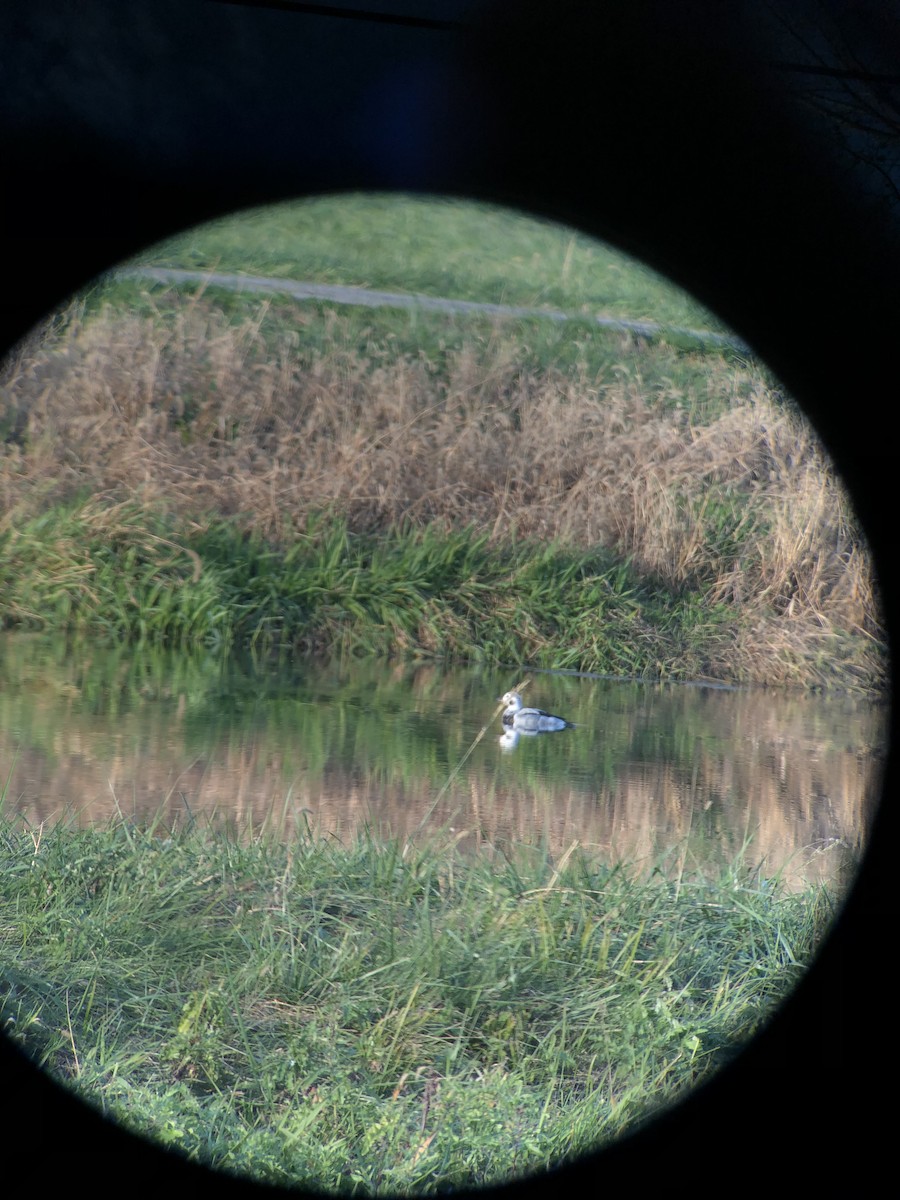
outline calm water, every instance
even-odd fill
[[[811,878],[841,879],[862,846],[878,794],[886,734],[887,709],[860,699],[773,694],[765,691],[640,683],[533,674],[524,693],[526,703],[549,709],[578,723],[577,729],[520,740],[512,751],[501,748],[496,698],[519,681],[517,673],[352,660],[276,662],[91,649],[74,656],[45,640],[15,634],[0,641],[0,772],[7,783],[5,808],[37,823],[72,814],[83,823],[162,815],[168,826],[211,817],[243,826],[274,822],[288,834],[298,823],[345,838],[365,824],[383,834],[450,836],[462,844],[539,845],[559,855],[575,843],[606,858],[717,867],[749,844],[749,858],[767,873],[782,869],[793,885]]]

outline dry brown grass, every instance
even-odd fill
[[[810,426],[768,386],[763,373],[710,359],[707,389],[719,396],[718,416],[698,425],[689,398],[679,405],[676,385],[643,384],[639,356],[624,354],[621,368],[595,379],[583,372],[524,371],[515,346],[497,335],[487,348],[468,346],[451,354],[441,371],[423,356],[399,359],[340,348],[305,360],[287,337],[274,353],[262,337],[267,307],[237,326],[211,307],[192,300],[169,323],[108,311],[88,322],[72,319],[23,351],[5,370],[6,427],[18,426],[0,460],[0,502],[6,521],[78,495],[129,498],[190,518],[210,513],[232,516],[278,542],[311,513],[333,506],[358,529],[377,529],[399,522],[479,525],[497,538],[516,537],[612,547],[668,586],[732,603],[742,612],[722,673],[779,683],[803,676],[802,663],[827,652],[836,631],[863,635],[882,659],[882,631],[870,560],[845,494]]]

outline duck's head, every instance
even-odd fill
[[[518,712],[522,707],[522,699],[520,694],[515,691],[508,691],[500,698],[499,702],[507,706],[507,708]]]

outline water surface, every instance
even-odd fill
[[[559,856],[575,844],[606,859],[716,870],[743,850],[765,874],[783,872],[791,887],[810,879],[843,880],[863,844],[879,790],[887,709],[864,699],[537,674],[528,679],[524,700],[576,721],[577,729],[520,740],[512,752],[501,749],[497,697],[520,681],[520,672],[353,659],[264,659],[89,648],[76,649],[18,633],[0,644],[0,771],[7,782],[5,809],[35,823],[56,821],[65,814],[86,825],[125,817],[144,823],[158,817],[165,829],[207,819],[253,829],[274,824],[287,837],[298,827],[347,840],[365,825],[383,836],[449,837],[463,846],[535,846]]]

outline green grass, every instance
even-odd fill
[[[145,252],[139,264],[250,274],[520,306],[554,308],[723,331],[723,325],[672,283],[612,248],[569,229],[486,205],[394,195],[346,195],[293,202],[242,213],[189,231]]]
[[[339,649],[359,654],[420,654],[478,662],[594,671],[622,676],[695,678],[704,673],[704,657],[720,639],[728,613],[647,585],[609,553],[522,542],[490,547],[486,533],[398,527],[384,535],[352,534],[342,518],[312,520],[285,546],[274,546],[221,520],[178,525],[130,505],[112,509],[90,502],[52,510],[0,535],[0,607],[5,625],[150,645],[322,649]]]
[[[344,516],[318,516],[275,543],[220,518],[184,520],[128,503],[112,507],[92,501],[53,507],[13,528],[0,529],[0,620],[5,627],[153,646],[270,651],[276,648],[361,655],[426,657],[491,666],[523,666],[646,679],[689,680],[718,677],[723,657],[741,625],[741,611],[706,594],[702,577],[686,592],[642,575],[610,551],[510,539],[497,544],[479,529],[405,525],[374,533],[353,532]],[[815,681],[847,690],[873,691],[870,639],[837,630],[827,638],[820,632]]]
[[[0,940],[5,1028],[39,1064],[118,1120],[206,1164],[271,1182],[359,1192],[436,1190],[489,1183],[543,1168],[616,1138],[729,1060],[798,981],[830,917],[832,902],[824,889],[791,896],[737,864],[714,879],[639,872],[576,855],[554,865],[538,851],[515,859],[486,855],[467,858],[439,844],[412,848],[363,837],[347,845],[304,837],[286,842],[272,830],[248,839],[211,827],[143,830],[122,822],[106,829],[30,828],[6,819],[0,826]]]

